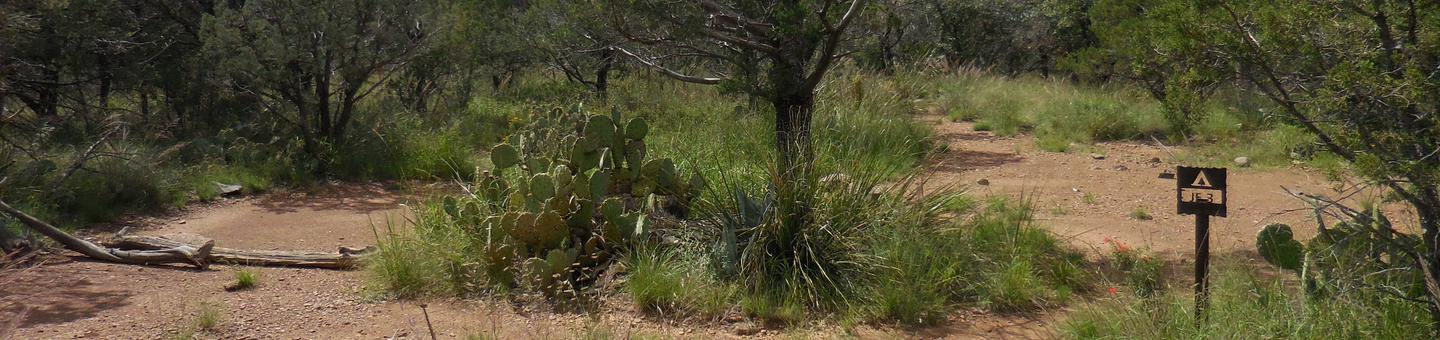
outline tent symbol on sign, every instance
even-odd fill
[[[1179,202],[1178,212],[1182,214],[1203,214],[1215,216],[1225,216],[1227,174],[1223,168],[1203,168],[1177,167],[1177,198]]]
[[[1195,181],[1191,185],[1194,187],[1213,187],[1208,178],[1204,172],[1200,172],[1196,177]]]

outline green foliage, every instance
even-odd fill
[[[934,106],[953,120],[975,120],[975,130],[992,131],[997,135],[1008,136],[1034,131],[1038,144],[1048,151],[1064,151],[1070,143],[1085,144],[1105,141],[1137,139],[1149,135],[1167,133],[1171,131],[1161,118],[1159,105],[1123,87],[1094,87],[1074,84],[1068,81],[1031,77],[1005,77],[990,75],[974,70],[965,70],[951,75],[933,77],[927,81],[935,83],[938,91]]]
[[[711,275],[703,271],[703,267],[688,261],[671,251],[647,247],[643,247],[629,254],[625,262],[629,275],[625,284],[625,289],[634,303],[645,311],[660,314],[690,314],[713,318],[718,317],[729,307],[734,292],[728,285],[710,279]]]
[[[1080,74],[1102,78],[1121,77],[1143,88],[1156,100],[1163,104],[1163,115],[1175,140],[1180,140],[1192,133],[1196,123],[1202,120],[1207,112],[1201,109],[1215,89],[1216,76],[1223,71],[1209,67],[1213,65],[1200,50],[1208,42],[1197,27],[1209,21],[1219,21],[1218,12],[1204,10],[1207,6],[1188,1],[1169,1],[1149,2],[1133,0],[1097,1],[1089,10],[1092,30],[1098,42],[1097,46],[1083,50],[1069,57],[1065,63],[1066,67]]]
[[[1133,248],[1118,240],[1107,238],[1103,241],[1111,246],[1109,257],[1110,264],[1123,275],[1124,282],[1132,289],[1136,295],[1145,298],[1155,297],[1164,292],[1166,283],[1166,273],[1167,267],[1165,262],[1147,249],[1139,249]]]
[[[1080,268],[1084,257],[1064,247],[1053,236],[1029,223],[1032,213],[1027,205],[993,201],[976,211],[962,195],[943,195],[924,205],[946,207],[931,213],[972,215],[968,220],[945,222],[928,221],[918,213],[897,221],[893,228],[877,230],[879,241],[872,249],[883,260],[880,267],[892,269],[880,271],[868,295],[872,300],[870,310],[874,318],[915,325],[931,324],[944,320],[955,304],[976,303],[998,311],[1026,311],[1062,303],[1074,292],[1089,290],[1090,279]]]
[[[1153,216],[1146,210],[1142,208],[1136,208],[1128,215],[1132,219],[1142,221],[1148,221],[1153,219]]]
[[[1284,269],[1297,271],[1301,269],[1304,246],[1293,238],[1293,233],[1288,225],[1280,224],[1269,224],[1257,235],[1256,247],[1260,254],[1268,263]]]
[[[246,2],[238,6],[217,6],[213,14],[200,19],[199,35],[203,48],[200,54],[211,62],[213,75],[234,86],[243,88],[272,114],[279,115],[290,135],[302,138],[304,154],[317,162],[316,172],[325,173],[337,150],[350,147],[347,140],[357,113],[357,105],[384,83],[374,83],[371,78],[381,76],[386,69],[409,61],[418,49],[432,15],[428,2],[350,1],[314,1],[302,3],[263,0]],[[397,25],[396,21],[414,24]]]
[[[260,279],[260,274],[256,270],[248,268],[242,268],[234,272],[235,281],[231,285],[227,287],[227,290],[246,290],[256,287]]]
[[[1223,265],[1212,271],[1211,301],[1206,322],[1194,322],[1193,294],[1189,289],[1178,290],[1153,298],[1125,295],[1101,300],[1072,313],[1057,328],[1064,337],[1078,339],[1182,339],[1290,338],[1301,339],[1363,338],[1408,339],[1429,339],[1435,336],[1431,322],[1424,306],[1396,299],[1392,296],[1359,290],[1349,291],[1335,299],[1312,299],[1293,281],[1272,279],[1250,271],[1239,265]]]
[[[195,331],[204,332],[212,332],[218,330],[223,320],[225,312],[223,306],[210,302],[201,302],[193,314],[193,318],[189,327]]]
[[[456,292],[472,291],[467,286],[527,287],[552,296],[577,296],[607,268],[617,254],[650,240],[650,215],[661,211],[684,217],[689,203],[706,183],[697,173],[685,181],[669,159],[646,159],[644,119],[632,119],[623,127],[617,124],[619,116],[592,115],[556,109],[538,115],[528,127],[492,149],[493,170],[479,175],[472,187],[474,196],[461,199],[447,197],[427,209],[434,213],[418,215],[426,227],[413,237],[394,238],[382,249],[376,275],[388,290],[401,295],[428,293],[422,289],[433,269],[406,262],[413,257],[427,252],[430,233],[455,240],[442,243],[474,251],[476,255],[460,254],[442,257],[441,268],[454,268],[444,278]]]

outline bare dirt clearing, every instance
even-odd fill
[[[927,166],[931,183],[968,186],[971,193],[983,196],[993,195],[1024,199],[1033,203],[1039,223],[1077,245],[1105,250],[1104,240],[1108,238],[1182,259],[1190,258],[1194,248],[1193,217],[1175,214],[1175,181],[1158,176],[1164,171],[1175,171],[1174,150],[1163,146],[1131,142],[1110,142],[1096,144],[1088,150],[1059,153],[1039,150],[1031,136],[999,137],[987,132],[974,131],[972,124],[947,122],[932,117],[938,140],[948,144],[948,152],[933,157]],[[1295,225],[1298,239],[1313,236],[1314,228],[1300,227],[1314,225],[1313,213],[1305,204],[1286,193],[1284,189],[1338,197],[1325,175],[1299,168],[1240,168],[1232,166],[1229,175],[1230,199],[1229,217],[1212,219],[1212,252],[1217,256],[1242,255],[1255,260],[1254,239],[1257,232],[1270,222]],[[1357,195],[1345,201],[1352,202],[1363,198]]]
[[[425,338],[429,336],[418,302],[368,301],[363,271],[263,268],[257,289],[229,293],[223,288],[234,280],[235,266],[217,266],[211,271],[120,265],[52,257],[45,266],[10,274],[16,282],[0,287],[0,322],[27,313],[13,339],[95,338],[147,339],[171,337],[187,330],[200,304],[219,306],[225,314],[217,330],[200,333],[203,338],[274,339],[317,338]],[[931,185],[966,185],[975,195],[1021,197],[1034,203],[1041,224],[1083,247],[1102,249],[1107,238],[1151,249],[1178,260],[1187,259],[1194,243],[1190,219],[1174,214],[1173,180],[1158,178],[1162,170],[1173,169],[1172,157],[1164,147],[1135,143],[1102,143],[1085,152],[1054,153],[1037,150],[1031,137],[1006,138],[976,131],[968,124],[934,120],[939,141],[948,144],[948,152],[936,155],[926,166]],[[215,239],[219,246],[250,249],[334,251],[339,246],[373,246],[377,227],[382,234],[387,223],[404,224],[404,205],[419,198],[373,184],[328,186],[309,193],[275,193],[198,208],[175,217],[160,218],[132,227],[131,233],[150,235],[192,234]],[[605,311],[586,315],[470,301],[426,301],[438,336],[448,338],[485,334],[506,338],[571,338],[601,335],[624,337],[639,335],[690,338],[735,337],[739,334],[777,337],[788,331],[762,330],[738,317],[721,321],[680,322],[641,315],[619,298],[612,298]],[[1302,203],[1289,197],[1281,188],[1333,195],[1322,175],[1298,169],[1231,169],[1231,217],[1213,220],[1215,254],[1254,257],[1253,236],[1265,224],[1278,222],[1304,225],[1312,219]],[[943,326],[919,331],[861,327],[854,332],[861,337],[980,338],[1047,338],[1057,311],[1028,316],[1002,316],[960,310]],[[824,337],[843,333],[836,326],[794,331]],[[1140,210],[1154,219],[1135,218]]]

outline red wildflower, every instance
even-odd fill
[[[1108,293],[1112,295],[1117,295],[1118,293],[1118,292],[1117,288],[1112,286],[1108,288]]]

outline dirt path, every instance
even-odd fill
[[[1022,198],[1033,202],[1040,224],[1082,246],[1107,249],[1103,242],[1109,238],[1181,259],[1190,258],[1194,248],[1193,217],[1175,214],[1174,180],[1159,177],[1163,170],[1173,171],[1176,164],[1168,147],[1131,142],[1101,143],[1084,152],[1055,153],[1037,150],[1032,136],[998,137],[986,132],[976,132],[970,123],[941,122],[932,118],[938,138],[949,146],[948,153],[936,157],[928,164],[933,182],[968,185],[972,193]],[[1270,169],[1232,168],[1229,175],[1230,198],[1228,218],[1212,218],[1212,251],[1216,256],[1239,255],[1255,259],[1254,238],[1260,229],[1271,223],[1285,223],[1293,225],[1299,239],[1313,235],[1313,216],[1303,203],[1289,196],[1283,189],[1336,196],[1329,181],[1321,174],[1297,168]],[[1142,211],[1152,219],[1135,218],[1136,211]]]
[[[425,303],[438,338],[524,338],[555,339],[660,335],[667,337],[734,337],[738,330],[757,328],[742,321],[698,327],[639,316],[624,300],[605,304],[613,310],[588,315],[536,309],[539,304],[511,304],[501,301],[377,301],[367,297],[365,272],[304,269],[256,268],[261,277],[258,288],[235,292],[225,291],[239,268],[216,265],[209,272],[182,268],[121,265],[55,256],[41,266],[17,272],[5,272],[0,289],[0,338],[5,338],[5,326],[18,319],[18,329],[9,339],[173,339],[194,325],[195,314],[206,304],[223,311],[219,328],[198,334],[200,338],[247,339],[429,339],[429,327],[419,305]],[[238,248],[333,251],[339,246],[375,245],[375,227],[384,229],[388,220],[403,228],[405,205],[418,197],[385,190],[378,184],[329,186],[312,193],[276,193],[195,208],[176,217],[145,220],[131,227],[133,233],[149,235],[195,235],[215,239],[219,246]],[[761,331],[759,335],[776,335],[776,331]]]
[[[365,272],[264,268],[258,289],[226,293],[236,268],[220,266],[211,271],[118,265],[57,257],[44,266],[8,275],[11,282],[0,286],[0,330],[24,311],[15,339],[68,339],[72,338],[149,339],[175,337],[193,324],[193,316],[203,303],[224,310],[219,330],[200,334],[205,338],[248,339],[355,339],[428,338],[428,326],[417,302],[369,301],[365,296]],[[934,120],[938,137],[951,151],[934,156],[926,167],[932,183],[967,185],[973,194],[1021,197],[1034,203],[1041,224],[1079,245],[1101,250],[1107,237],[1154,250],[1175,259],[1187,259],[1194,244],[1190,219],[1174,214],[1173,181],[1157,176],[1174,165],[1166,148],[1138,143],[1101,143],[1092,152],[1054,153],[1037,150],[1031,137],[1004,138],[973,130],[969,124]],[[339,246],[374,245],[376,228],[403,224],[404,204],[417,198],[370,184],[329,186],[311,193],[278,193],[229,201],[134,227],[136,233],[152,235],[192,234],[212,238],[221,246],[237,248],[332,251]],[[683,322],[639,315],[619,296],[600,313],[576,314],[534,309],[536,304],[464,301],[425,301],[439,338],[462,338],[475,335],[503,338],[568,338],[653,336],[687,338],[729,338],[752,333],[756,326],[738,318],[712,322]],[[1297,169],[1231,169],[1231,217],[1214,220],[1214,253],[1254,258],[1253,236],[1265,224],[1276,222],[1303,225],[1311,220],[1307,212],[1285,212],[1304,207],[1284,193],[1281,188],[1329,194],[1329,183],[1320,175]],[[861,337],[978,338],[1049,338],[1054,314],[1022,317],[958,311],[945,326],[918,330],[858,327],[853,334]],[[779,337],[797,334],[829,338],[844,334],[837,326],[787,331],[761,330],[759,337]],[[1139,209],[1154,217],[1150,221],[1131,217]],[[1312,228],[1295,228],[1301,234]]]

